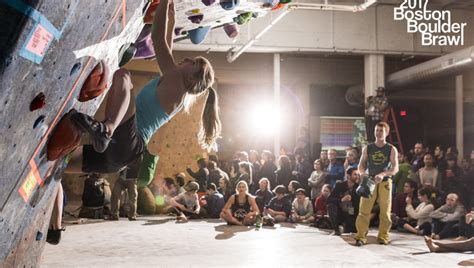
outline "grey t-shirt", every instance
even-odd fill
[[[192,194],[188,194],[185,192],[180,194],[174,199],[180,204],[183,205],[188,209],[195,210],[198,200],[198,196],[196,193]]]

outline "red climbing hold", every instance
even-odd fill
[[[32,111],[43,108],[45,105],[46,104],[45,99],[45,95],[41,92],[34,98],[30,104],[30,111]]]
[[[105,91],[107,87],[107,83],[109,76],[109,70],[108,66],[104,61],[100,61],[94,68],[84,83],[81,89],[79,96],[79,101],[84,102],[95,98],[100,95]]]
[[[153,22],[154,15],[157,8],[159,4],[159,0],[153,0],[153,1],[148,8],[144,17],[144,23],[147,24],[152,24]]]
[[[63,116],[63,117],[56,126],[48,142],[47,147],[47,158],[49,161],[53,161],[62,157],[72,152],[76,148],[80,145],[81,136],[82,132],[74,125],[70,119],[71,115],[77,111],[73,109],[72,110]]]

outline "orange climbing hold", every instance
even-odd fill
[[[95,98],[102,94],[107,88],[107,83],[109,76],[109,67],[104,61],[100,61],[94,68],[84,83],[81,89],[79,96],[79,101],[84,102]]]
[[[77,111],[73,109],[63,116],[63,118],[59,122],[53,132],[47,145],[47,158],[50,162],[63,157],[71,152],[80,145],[81,135],[81,130],[77,129],[70,119],[71,115]]]
[[[148,8],[144,17],[144,23],[147,24],[152,24],[153,22],[154,15],[157,8],[159,4],[159,0],[153,0],[149,7]]]

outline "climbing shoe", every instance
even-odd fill
[[[90,135],[91,142],[93,147],[95,151],[99,153],[103,153],[107,148],[111,140],[107,134],[107,129],[104,123],[100,122],[89,116],[85,114],[81,113],[75,113],[71,115],[71,120],[81,129],[86,132]]]
[[[64,229],[66,228],[62,228],[57,230],[49,229],[48,228],[47,239],[46,237],[46,242],[50,244],[55,245],[59,244],[61,237],[61,232],[66,230]]]

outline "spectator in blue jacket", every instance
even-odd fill
[[[344,179],[344,168],[342,164],[338,162],[336,158],[337,154],[336,150],[335,149],[331,149],[329,150],[328,151],[329,165],[327,169],[328,170],[328,174],[326,178],[328,184],[330,184],[332,188],[334,188],[337,181],[343,181]]]

